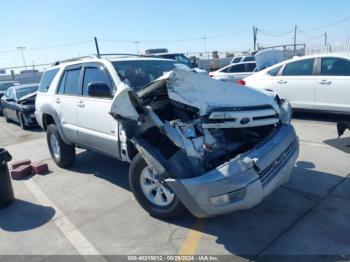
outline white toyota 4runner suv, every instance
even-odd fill
[[[36,118],[39,125],[47,131],[47,142],[53,159],[61,168],[72,164],[75,158],[75,147],[93,150],[123,161],[131,162],[129,170],[129,182],[132,191],[140,205],[152,215],[161,218],[178,216],[186,209],[196,216],[206,217],[249,208],[261,202],[264,198],[289,179],[299,151],[298,139],[290,122],[292,112],[288,102],[280,100],[275,93],[258,90],[212,79],[205,75],[197,74],[186,67],[175,65],[176,61],[171,60],[133,56],[127,57],[116,56],[104,57],[96,57],[58,63],[44,73],[36,100]]]

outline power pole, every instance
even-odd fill
[[[140,41],[134,41],[135,46],[136,50],[136,54],[139,54],[139,45]]]
[[[253,50],[256,51],[256,47],[258,46],[256,46],[257,42],[257,33],[258,29],[254,26],[253,27]]]
[[[21,47],[17,47],[17,51],[18,49],[21,53],[22,58],[25,69],[26,71],[27,69],[27,68],[25,60],[23,50],[24,52],[25,48],[24,46],[19,46]]]
[[[208,60],[209,58],[209,54],[207,48],[207,37],[202,37],[204,46],[204,51],[207,55]]]
[[[295,25],[294,36],[294,57],[296,54],[296,45],[297,41],[296,43],[297,39],[297,25]]]
[[[327,31],[324,36],[325,36],[325,46],[329,45],[328,44],[327,33]]]
[[[99,56],[100,58],[100,52],[98,43],[97,38],[98,37],[94,37],[95,45],[98,58]]]

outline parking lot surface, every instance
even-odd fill
[[[0,210],[0,255],[136,255],[176,254],[189,255],[231,255],[230,259],[239,261],[260,259],[267,255],[332,255],[332,260],[339,260],[343,254],[350,254],[350,171],[350,144],[349,131],[342,139],[337,139],[336,120],[340,117],[304,114],[298,114],[293,121],[300,139],[300,155],[290,181],[272,194],[259,205],[252,209],[206,219],[197,219],[188,213],[178,219],[169,221],[161,220],[150,217],[138,204],[130,191],[127,178],[128,164],[91,152],[80,150],[73,166],[68,169],[61,169],[54,164],[47,149],[45,133],[38,129],[24,131],[14,124],[7,124],[1,116],[0,121],[0,145],[6,147],[16,161],[27,158],[48,163],[51,173],[42,176],[36,175],[22,181],[13,181],[16,201],[8,207]]]

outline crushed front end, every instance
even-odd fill
[[[159,181],[171,189],[189,211],[198,217],[205,217],[253,207],[282,184],[288,180],[298,155],[299,147],[298,139],[290,123],[291,109],[287,101],[281,101],[278,96],[249,88],[236,86],[193,73],[176,69],[148,86],[138,93],[133,92],[125,83],[121,85],[113,102],[111,113],[121,123],[127,142],[131,142],[147,163],[158,175]],[[121,147],[127,148],[126,144]]]

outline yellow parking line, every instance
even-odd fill
[[[197,219],[194,225],[190,230],[180,250],[179,255],[193,255],[195,254],[199,244],[206,221],[205,219]]]

